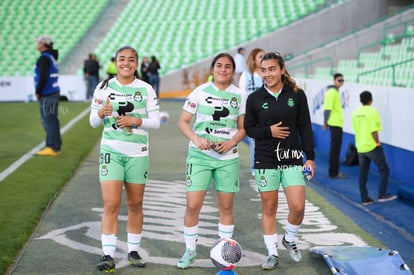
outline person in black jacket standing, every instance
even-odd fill
[[[159,71],[161,68],[158,59],[154,56],[151,57],[151,62],[149,65],[147,73],[148,73],[148,78],[149,82],[153,87],[156,93],[157,97],[159,97],[159,88],[160,84]]]
[[[87,60],[85,60],[84,65],[83,72],[84,70],[84,76],[87,84],[86,99],[88,100],[92,99],[95,89],[99,82],[99,75],[100,65],[95,54],[91,53],[90,53]]]
[[[147,56],[144,56],[142,61],[140,65],[140,71],[141,79],[145,82],[150,83],[148,73],[150,64]]]
[[[58,118],[58,107],[60,96],[60,88],[58,82],[58,69],[57,64],[58,54],[58,50],[53,49],[53,43],[50,37],[46,35],[42,35],[36,39],[37,45],[37,50],[41,53],[35,65],[34,80],[36,97],[40,105],[40,111],[41,123],[46,132],[46,147],[35,154],[42,156],[56,156],[61,154],[61,147],[62,143],[60,131],[60,126]]]
[[[268,252],[268,257],[262,268],[266,270],[274,269],[278,264],[276,215],[278,204],[278,191],[280,183],[284,190],[289,207],[289,211],[282,243],[288,251],[291,258],[296,262],[300,262],[303,258],[296,244],[295,239],[304,217],[305,203],[305,191],[306,185],[303,174],[303,167],[309,168],[311,172],[308,178],[312,177],[315,169],[314,158],[314,142],[308,105],[305,93],[299,88],[286,70],[284,58],[278,53],[266,53],[261,62],[261,70],[264,82],[264,86],[248,96],[246,107],[246,112],[244,126],[248,136],[255,139],[256,143],[254,159],[255,178],[262,203],[262,225],[264,241]],[[303,166],[304,156],[307,160]]]

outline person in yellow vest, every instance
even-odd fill
[[[389,174],[389,167],[386,160],[383,149],[380,142],[378,132],[382,130],[382,127],[379,115],[376,109],[371,106],[373,100],[371,92],[365,91],[360,94],[360,101],[363,105],[353,112],[352,119],[352,127],[355,134],[355,141],[358,154],[360,171],[359,182],[359,186],[362,204],[367,205],[374,203],[374,200],[369,197],[367,187],[368,175],[371,161],[377,166],[380,176],[380,182],[377,202],[383,202],[393,200],[398,197],[387,193],[387,189]]]
[[[322,127],[323,130],[327,130],[328,125],[330,130],[330,141],[329,164],[329,177],[333,179],[344,179],[348,177],[344,174],[339,172],[340,151],[341,151],[344,117],[342,107],[341,99],[339,91],[339,88],[343,85],[344,81],[343,75],[337,72],[334,76],[334,85],[328,86],[325,94],[324,101],[324,123]]]
[[[115,59],[113,56],[110,60],[110,63],[108,63],[106,70],[108,77],[112,78],[112,77],[116,76],[117,72],[116,66],[115,63]]]

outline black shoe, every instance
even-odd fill
[[[343,173],[337,173],[339,174],[332,176],[328,176],[332,179],[346,179],[347,177],[347,175]]]
[[[135,267],[139,267],[140,268],[145,267],[145,262],[138,253],[137,251],[130,251],[132,252],[128,253],[128,263],[133,266]]]
[[[393,200],[397,199],[397,196],[396,195],[386,194],[387,195],[379,196],[378,198],[378,202],[384,202]]]
[[[115,271],[115,262],[113,258],[109,255],[104,255],[100,260],[96,267],[100,271],[111,272],[111,273]]]
[[[370,198],[368,198],[362,201],[363,206],[364,205],[369,205],[374,204],[374,200]]]

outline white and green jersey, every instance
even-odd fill
[[[191,114],[195,115],[193,130],[196,135],[214,142],[226,141],[231,139],[238,131],[237,124],[238,117],[245,114],[245,109],[246,93],[237,87],[231,84],[225,91],[219,90],[212,82],[208,82],[199,86],[193,90],[186,100],[183,109]],[[232,159],[239,156],[237,145],[236,147],[224,154],[220,154],[212,150],[200,151],[202,152],[216,159]],[[200,150],[190,141],[189,155],[194,150]]]
[[[118,82],[116,78],[112,78],[108,83],[106,88],[100,89],[101,84],[98,85],[95,91],[91,106],[90,123],[92,127],[97,127],[103,123],[104,128],[101,143],[101,148],[111,152],[123,154],[130,157],[139,157],[148,155],[148,128],[159,128],[159,107],[156,95],[152,87],[148,84],[138,79],[127,85],[123,85]],[[139,128],[138,126],[120,128],[116,122],[116,117],[120,115],[132,116],[142,119],[142,124]],[[111,116],[106,116],[103,120],[99,118],[98,111],[106,102],[108,97],[113,108],[113,112]]]

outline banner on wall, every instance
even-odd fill
[[[389,87],[375,86],[353,83],[345,83],[340,89],[342,104],[344,112],[344,124],[343,131],[354,135],[352,128],[352,113],[361,106],[359,95],[363,91],[367,90],[371,92],[373,96],[373,102],[372,106],[379,112],[382,124],[382,131],[379,133],[381,141],[387,144],[409,150],[414,152],[414,125],[410,122],[414,115],[414,89],[401,88],[397,87]],[[323,113],[324,113],[323,106],[325,92],[328,85],[333,85],[330,81],[313,80],[297,79],[298,85],[304,89],[307,96],[312,122],[316,124],[322,125],[324,120]]]
[[[32,77],[22,76],[17,76],[13,77],[0,77],[0,101],[35,101],[34,82]],[[69,101],[86,101],[86,85],[82,76],[72,75],[59,75],[59,83],[61,90],[61,95],[67,97]]]
[[[414,152],[414,126],[410,121],[414,116],[414,89],[375,86],[346,82],[340,90],[345,119],[343,131],[352,134],[352,112],[361,106],[359,99],[359,95],[362,91],[369,90],[373,95],[373,107],[377,109],[380,115],[382,123],[382,130],[380,133],[380,140],[387,144]],[[0,102],[5,101],[30,101],[34,100],[34,89],[32,77],[14,76],[16,77],[0,77]],[[323,124],[323,104],[326,87],[333,83],[329,81],[301,79],[296,79],[298,85],[304,89],[307,96],[312,122],[321,125]],[[72,75],[62,75],[58,77],[62,95],[66,96],[71,101],[86,101],[86,86],[82,76]]]

